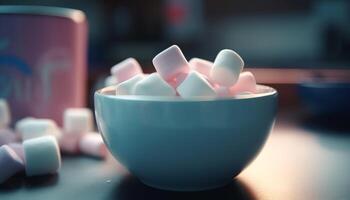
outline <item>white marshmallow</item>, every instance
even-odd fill
[[[36,119],[37,118],[31,117],[27,117],[23,118],[19,120],[15,123],[15,130],[16,132],[20,132],[20,131],[25,123],[29,122],[28,121]]]
[[[164,80],[168,81],[172,79],[178,75],[179,73],[183,73],[186,74],[189,72],[190,68],[188,63],[186,59],[180,49],[177,45],[172,45],[172,46],[164,50],[154,57],[152,61],[154,66],[156,70]]]
[[[146,77],[142,80],[136,83],[133,93],[135,95],[158,96],[174,96],[176,95],[176,91],[166,82],[162,79],[158,73],[153,73]]]
[[[25,155],[25,170],[27,175],[30,176],[49,174],[56,173],[59,169],[61,165],[61,158],[60,151],[58,146],[57,141],[53,136],[44,136],[41,137],[30,139],[23,142],[24,151]]]
[[[106,157],[107,153],[107,149],[100,134],[98,133],[90,133],[83,135],[79,143],[79,147],[81,152],[87,155],[103,158]]]
[[[242,59],[235,51],[227,49],[223,49],[225,50],[220,51],[217,56],[215,60],[212,68],[210,74],[210,79],[216,83],[220,84],[218,85],[229,87],[235,84],[238,79],[241,72],[244,66],[244,62]]]
[[[112,76],[107,76],[109,77],[105,78],[105,83],[104,81],[105,87],[115,85],[119,84],[118,83],[118,82],[115,76],[111,75]]]
[[[192,58],[189,62],[191,69],[196,71],[207,77],[210,77],[210,72],[212,68],[213,64],[212,62],[203,59],[197,58]]]
[[[0,129],[0,146],[3,146],[1,145],[12,143],[17,141],[17,136],[12,130],[8,129]]]
[[[8,126],[11,122],[11,116],[9,107],[7,101],[4,99],[0,99],[0,128],[4,128],[8,127]]]
[[[233,85],[230,89],[232,94],[238,94],[246,92],[255,93],[256,91],[256,80],[254,76],[251,72],[246,71],[241,73],[238,80],[235,85]]]
[[[131,78],[132,77],[138,74],[142,74],[142,70],[141,67],[137,61],[133,58],[129,58],[115,65],[111,68],[111,73],[116,79],[118,83],[120,83]]]
[[[93,120],[93,115],[91,110],[87,108],[69,108],[64,111],[63,118],[63,129],[65,133],[79,133],[92,131],[94,127]]]
[[[177,89],[177,91],[182,98],[201,97],[216,97],[216,94],[214,89],[210,84],[202,75],[195,71],[193,71],[189,73],[189,74],[186,78],[179,86]]]
[[[117,85],[116,90],[116,95],[132,95],[134,88],[137,82],[141,81],[144,77],[144,75],[143,74],[139,74]]]
[[[43,136],[50,135],[54,136],[55,138],[59,140],[61,136],[61,132],[59,130],[56,123],[53,120],[49,119],[26,118],[25,118],[16,123],[16,129],[19,133],[21,137],[22,140],[25,140]]]
[[[0,147],[0,184],[4,182],[9,178],[24,169],[24,165],[22,160],[21,159],[9,146],[5,145],[4,145]]]

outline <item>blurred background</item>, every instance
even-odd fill
[[[213,61],[216,55],[221,49],[228,48],[237,51],[246,63],[245,70],[251,71],[255,76],[258,83],[269,85],[277,89],[279,102],[276,125],[264,155],[245,176],[249,185],[260,185],[257,190],[262,193],[267,192],[266,199],[285,199],[285,193],[293,199],[313,199],[306,195],[316,195],[317,199],[349,199],[349,178],[347,174],[350,164],[350,116],[350,0],[219,0],[150,0],[146,1],[114,0],[0,0],[0,97],[9,101],[14,120],[29,116],[55,119],[59,124],[62,117],[62,111],[68,107],[93,107],[93,93],[104,86],[105,80],[110,74],[110,68],[117,63],[129,57],[134,57],[139,61],[146,73],[153,72],[152,57],[173,44],[177,44],[182,50],[187,59],[197,57]],[[46,15],[52,9],[44,8],[44,15],[12,13],[11,9],[1,9],[2,5],[35,5],[71,8],[83,11],[87,17],[88,29],[84,16],[73,10],[74,16],[55,16],[63,13]],[[16,66],[21,66],[27,69],[25,63],[30,67],[22,73],[15,70]],[[137,194],[149,194],[144,190],[138,193],[132,188],[128,193]],[[269,191],[277,191],[281,196],[274,198]],[[88,41],[86,49],[85,42],[87,29]],[[93,180],[102,187],[107,188],[107,184],[101,184]],[[335,193],[331,198],[324,194]],[[14,38],[11,44],[7,38]]]
[[[188,60],[193,57],[198,57],[213,61],[217,53],[224,48],[229,48],[238,52],[245,60],[247,69],[254,73],[259,83],[272,85],[279,90],[282,108],[287,107],[299,107],[300,98],[309,104],[309,92],[304,96],[304,87],[301,83],[327,82],[337,83],[331,87],[341,88],[342,100],[335,102],[330,99],[326,107],[340,107],[342,111],[346,110],[341,102],[349,100],[349,85],[342,83],[350,81],[350,1],[344,0],[266,0],[238,1],[224,0],[220,1],[198,0],[189,1],[183,0],[155,0],[145,1],[109,0],[102,1],[94,0],[87,1],[79,0],[72,1],[66,0],[29,0],[25,1],[13,0],[0,0],[0,5],[35,5],[54,6],[72,8],[81,10],[86,14],[89,28],[88,41],[88,103],[92,105],[92,94],[95,89],[102,87],[104,78],[109,75],[110,67],[128,57],[135,57],[141,64],[145,72],[150,72],[154,71],[151,60],[157,53],[173,44],[179,44]],[[320,102],[317,96],[312,96],[311,105],[315,107],[313,101]],[[308,84],[306,89],[315,89],[314,85]],[[321,91],[322,98],[331,94]],[[317,109],[325,106],[320,104]]]
[[[151,65],[151,58],[161,50],[175,43],[179,45],[188,59],[194,56],[213,60],[220,49],[227,48],[232,48],[241,54],[249,67],[306,68],[350,68],[350,2],[346,0],[295,0],[239,1],[223,0],[219,1],[199,0],[188,1],[184,0],[151,0],[146,3],[142,1],[112,0],[101,1],[95,0],[84,1],[80,0],[71,1],[67,0],[28,0],[24,1],[14,0],[0,0],[0,4],[41,5],[65,7],[78,9],[84,11],[87,16],[89,24],[89,70],[108,70],[112,65],[127,57],[133,56],[139,60],[147,70]]]

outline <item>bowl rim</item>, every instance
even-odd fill
[[[185,99],[182,98],[177,96],[176,97],[154,96],[127,95],[119,95],[119,96],[111,94],[105,94],[108,92],[114,91],[115,94],[115,92],[116,86],[108,86],[103,88],[96,91],[95,92],[95,96],[98,96],[111,99],[122,100],[134,101],[153,102],[207,102],[231,100],[233,101],[238,100],[250,99],[254,99],[272,96],[277,96],[278,92],[273,88],[269,86],[258,84],[257,85],[257,90],[263,90],[262,92],[254,94],[244,94],[227,97],[197,97]]]

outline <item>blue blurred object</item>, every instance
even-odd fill
[[[349,103],[350,99],[350,83],[342,82],[322,82],[317,81],[311,82],[301,83],[298,87],[298,91],[302,102],[310,114],[315,116],[322,115],[344,115],[350,112],[350,107]]]

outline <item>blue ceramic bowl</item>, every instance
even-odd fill
[[[152,97],[130,96],[115,96],[115,89],[111,86],[95,92],[95,112],[98,126],[107,146],[116,159],[145,184],[157,188],[170,190],[187,191],[211,189],[228,184],[256,157],[264,144],[275,119],[277,96],[277,92],[272,88],[266,86],[258,85],[258,94],[216,99],[200,99],[184,100],[178,97]]]

